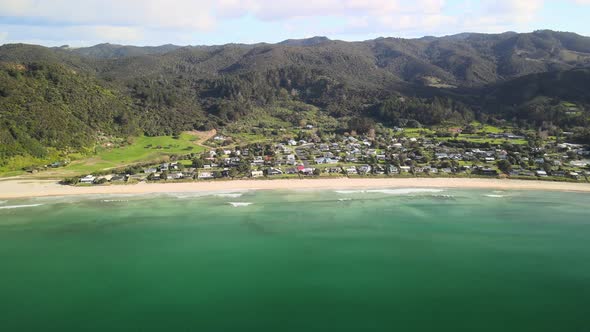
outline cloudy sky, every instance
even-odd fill
[[[169,43],[185,45],[268,42],[276,42],[290,38],[302,38],[320,35],[343,40],[364,40],[384,36],[405,37],[438,36],[464,32],[495,32],[512,31],[525,32],[540,29],[571,31],[590,36],[590,0],[361,0],[0,0],[0,44],[20,42],[56,46],[67,44],[73,46],[86,46],[104,42],[138,45],[159,45]]]

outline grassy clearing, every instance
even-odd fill
[[[79,154],[69,156],[73,160],[69,166],[40,172],[32,176],[39,178],[62,178],[68,176],[75,176],[90,173],[107,169],[117,168],[138,163],[142,163],[164,159],[171,155],[180,154],[198,153],[203,151],[205,148],[197,144],[198,137],[187,133],[183,133],[177,139],[169,136],[148,137],[144,136],[132,138],[129,144],[121,147],[109,148],[97,147],[94,154],[84,156]],[[22,175],[24,171],[13,171],[7,170],[4,172],[0,172],[0,176],[11,176]],[[49,159],[47,163],[52,162]]]
[[[97,149],[97,154],[89,158],[73,162],[68,166],[63,170],[78,172],[90,172],[123,166],[136,163],[145,162],[158,159],[175,154],[185,154],[202,152],[204,148],[196,144],[197,136],[184,133],[177,138],[167,136],[149,137],[145,136],[134,138],[131,144],[123,147],[110,149]]]

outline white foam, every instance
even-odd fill
[[[496,198],[502,198],[506,197],[505,195],[489,194],[484,196],[487,196],[485,197]]]
[[[0,204],[4,204],[8,202],[4,200],[2,201],[0,201]]]
[[[230,202],[228,203],[234,207],[244,207],[252,205],[254,203],[248,202]]]
[[[342,199],[338,199],[338,201],[350,201],[353,199],[351,198],[340,198]]]
[[[120,200],[112,199],[109,200],[106,199],[101,201],[106,203],[117,202],[129,202],[129,200],[125,200],[119,199]]]
[[[0,207],[0,209],[15,209],[20,208],[35,207],[45,205],[43,204],[30,204],[26,205],[22,205],[4,206]]]
[[[375,193],[379,193],[391,195],[404,195],[420,193],[439,193],[444,191],[440,189],[431,189],[413,188],[409,188],[407,189],[394,189],[374,190],[370,190],[367,192]]]
[[[217,197],[228,198],[238,198],[242,196],[244,194],[240,193],[221,193],[213,195]]]
[[[371,193],[375,193],[391,195],[405,195],[427,193],[439,193],[445,191],[441,189],[415,188],[402,188],[400,189],[386,189],[364,190],[347,190],[335,191],[336,193],[341,194],[354,194]]]

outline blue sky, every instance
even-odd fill
[[[0,0],[0,44],[19,42],[55,46],[67,44],[76,47],[106,42],[136,45],[159,45],[169,43],[184,45],[269,42],[276,42],[290,38],[304,38],[319,35],[342,40],[365,40],[382,36],[403,37],[439,36],[463,32],[483,32],[492,33],[508,31],[526,32],[541,29],[568,31],[590,36],[590,24],[586,23],[590,15],[590,0],[410,0],[312,0],[307,2],[299,0],[53,0]]]

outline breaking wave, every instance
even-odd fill
[[[348,194],[346,195],[352,194],[375,193],[390,195],[408,195],[412,194],[433,193],[439,193],[445,191],[441,189],[414,188],[407,188],[405,189],[386,189],[364,190],[340,190],[335,192],[339,194]]]
[[[244,207],[252,205],[254,203],[248,202],[229,202],[228,204],[232,205],[234,207]]]
[[[240,193],[220,193],[213,195],[217,197],[228,198],[238,198],[242,196],[244,194]]]
[[[35,207],[45,205],[43,204],[30,204],[26,205],[19,205],[5,206],[1,206],[0,209],[15,209],[20,208]]]
[[[504,195],[492,194],[489,194],[485,195],[486,197],[495,198],[503,198],[507,196]]]

